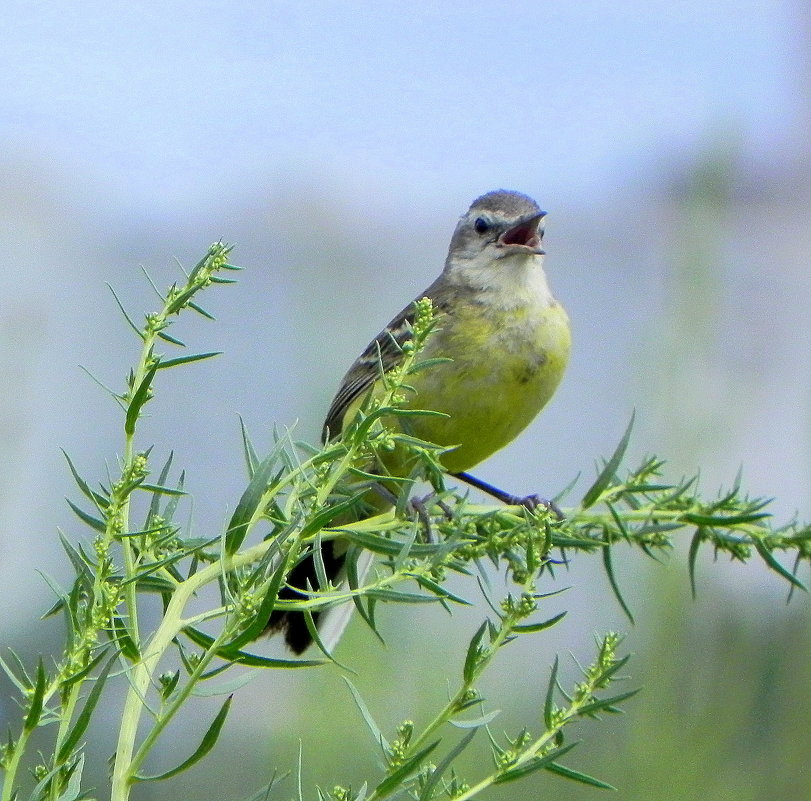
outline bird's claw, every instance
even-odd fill
[[[509,499],[509,505],[518,505],[522,506],[532,513],[539,508],[544,508],[550,512],[560,521],[564,520],[565,516],[559,507],[554,501],[546,499],[536,494],[532,494],[524,497],[518,496],[511,496]]]
[[[428,509],[428,502],[432,500],[440,508],[447,519],[450,520],[453,518],[453,511],[444,501],[435,499],[433,494],[429,494],[422,498],[412,498],[410,504],[425,529],[426,540],[430,542],[433,538],[430,516]]]

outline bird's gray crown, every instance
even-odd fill
[[[532,214],[539,214],[541,210],[537,203],[530,197],[518,192],[503,189],[489,192],[474,200],[470,208],[470,212],[485,212],[494,213],[507,218],[517,218]]]

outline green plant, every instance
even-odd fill
[[[691,532],[690,567],[704,544],[743,562],[757,556],[794,587],[803,587],[795,572],[811,555],[811,529],[794,523],[772,527],[765,500],[747,498],[738,485],[710,501],[700,497],[694,480],[665,483],[660,459],[650,458],[620,477],[631,426],[582,499],[560,518],[549,510],[476,504],[445,488],[435,446],[386,427],[387,418],[434,412],[402,408],[411,373],[432,367],[419,354],[435,323],[430,301],[418,301],[413,336],[401,366],[387,375],[385,394],[369,399],[360,416],[338,441],[316,448],[280,434],[268,455],[260,459],[243,428],[243,449],[250,478],[225,530],[191,538],[174,520],[185,486],[183,473],[172,483],[172,455],[164,461],[153,484],[153,451],[137,444],[138,425],[161,371],[215,356],[211,352],[167,358],[155,351],[159,344],[183,347],[167,330],[178,314],[191,310],[210,318],[195,298],[210,285],[230,283],[229,247],[217,243],[183,281],[162,295],[162,308],[138,327],[119,304],[142,347],[123,394],[113,396],[124,412],[124,449],[117,477],[94,488],[68,459],[68,466],[84,499],[70,507],[94,534],[90,542],[61,540],[77,577],[68,592],[52,586],[58,598],[51,612],[63,614],[67,639],[60,659],[50,667],[41,658],[33,671],[12,654],[1,663],[20,695],[21,715],[2,750],[3,801],[21,798],[25,766],[35,777],[28,798],[66,801],[89,797],[81,782],[87,729],[112,678],[127,687],[111,773],[111,799],[124,801],[139,783],[167,780],[201,760],[217,742],[242,677],[230,683],[222,706],[187,759],[155,776],[144,769],[170,723],[193,702],[192,692],[231,669],[294,669],[338,664],[311,624],[322,655],[314,659],[271,659],[248,650],[276,605],[311,613],[348,602],[374,631],[378,604],[438,603],[448,607],[469,602],[446,587],[448,573],[463,574],[491,610],[458,658],[460,677],[456,690],[423,728],[405,720],[389,741],[351,682],[348,687],[384,759],[378,778],[358,788],[316,789],[320,799],[381,801],[401,794],[423,801],[439,798],[470,799],[491,787],[547,771],[599,788],[609,785],[561,763],[575,743],[567,741],[568,725],[614,712],[635,690],[608,693],[628,660],[617,653],[622,638],[611,632],[599,637],[595,656],[574,688],[562,688],[554,662],[535,730],[499,737],[491,725],[496,716],[478,690],[479,680],[507,643],[544,632],[564,616],[541,614],[559,563],[577,552],[599,555],[620,604],[631,617],[613,569],[612,555],[622,542],[651,554],[671,548],[675,535]],[[396,446],[411,450],[417,465],[392,508],[337,527],[333,521],[360,503],[374,476],[367,472],[378,451]],[[322,586],[305,599],[281,600],[277,596],[291,567],[302,554],[337,536],[350,541],[346,586],[330,587],[316,558]],[[477,737],[486,744],[492,758],[476,777],[462,777],[455,762]],[[145,594],[161,597],[163,614],[153,631],[142,625],[140,611]],[[498,599],[488,579],[487,563],[508,570],[513,587]],[[191,612],[190,601],[207,585],[220,587],[219,602],[203,611]],[[407,501],[415,483],[425,478],[434,486],[417,516]],[[52,738],[50,752],[35,759],[29,748],[34,731],[47,726]],[[377,555],[377,570],[367,579],[357,565],[369,553]],[[136,497],[146,500],[142,524],[133,523]],[[791,571],[775,557],[780,551],[795,556]],[[256,798],[277,793],[275,776]]]

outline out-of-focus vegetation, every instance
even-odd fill
[[[631,674],[644,691],[627,704],[627,715],[602,724],[599,736],[583,731],[587,743],[577,750],[574,766],[616,785],[622,799],[795,799],[810,794],[804,767],[804,721],[809,710],[803,702],[809,653],[808,600],[797,591],[791,605],[784,606],[771,577],[750,567],[710,568],[701,556],[697,564],[697,599],[690,597],[686,547],[667,566],[649,565],[645,559],[615,557],[613,569],[638,624],[621,623],[634,656]],[[646,385],[671,388],[651,398],[647,424],[655,433],[657,415],[678,459],[715,460],[718,454],[702,452],[706,434],[747,411],[731,403],[742,385],[734,380],[712,383],[716,374],[735,374],[734,363],[724,363],[723,325],[712,314],[730,290],[718,283],[728,271],[724,231],[738,204],[734,161],[706,158],[674,196],[678,234],[697,246],[683,265],[672,242],[665,243],[677,290],[658,335],[667,347],[656,346]],[[219,797],[242,797],[259,784],[254,778],[295,763],[299,743],[304,750],[305,786],[336,782],[357,787],[376,757],[374,743],[357,735],[363,728],[351,696],[333,668],[326,667],[304,676],[260,677],[237,695],[234,705],[242,720],[238,732],[226,732],[210,763],[177,779],[172,786],[185,797],[209,797],[213,785]],[[381,612],[381,630],[390,644],[387,651],[357,626],[337,652],[359,673],[353,681],[388,732],[416,708],[432,709],[441,698],[436,675],[451,679],[457,666],[448,665],[449,639],[468,623],[468,636],[475,631],[475,614],[462,612],[451,622],[430,614],[398,608]],[[489,686],[500,695],[508,688],[512,701],[498,722],[510,731],[509,721],[525,722],[526,708],[538,709],[554,650],[569,647],[563,638],[544,645],[541,652],[501,653]],[[575,563],[563,581],[572,586],[579,623],[605,619],[606,598],[622,622],[620,606],[606,594],[606,580]],[[562,800],[599,792],[556,778],[546,785]],[[538,789],[530,784],[493,787],[491,798],[537,798]],[[240,753],[241,767],[224,775],[217,766],[227,753]],[[88,769],[105,785],[103,755],[97,754]],[[201,734],[192,727],[185,732],[193,746]],[[431,643],[424,643],[427,628],[438,632]],[[138,797],[163,797],[147,787]],[[644,391],[636,404],[645,417]],[[775,494],[780,496],[780,476],[775,474]],[[714,397],[728,406],[711,407]],[[734,430],[725,437],[731,449]],[[167,753],[167,768],[177,760]],[[695,410],[705,403],[706,417]],[[593,601],[582,589],[593,588]],[[574,666],[561,667],[573,677]],[[177,740],[179,753],[189,750]]]

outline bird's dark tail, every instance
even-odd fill
[[[270,633],[283,631],[287,646],[296,654],[302,654],[309,646],[313,640],[306,623],[304,612],[279,610],[272,612],[265,630]],[[319,589],[319,583],[312,554],[308,555],[291,570],[287,580],[289,586],[283,587],[278,594],[279,599],[292,599],[307,598],[306,594],[297,591],[294,587],[303,589]],[[335,554],[334,542],[330,541],[322,544],[321,553],[327,578],[334,584],[342,569],[345,559],[345,553]],[[320,613],[313,611],[313,620],[317,627]]]

